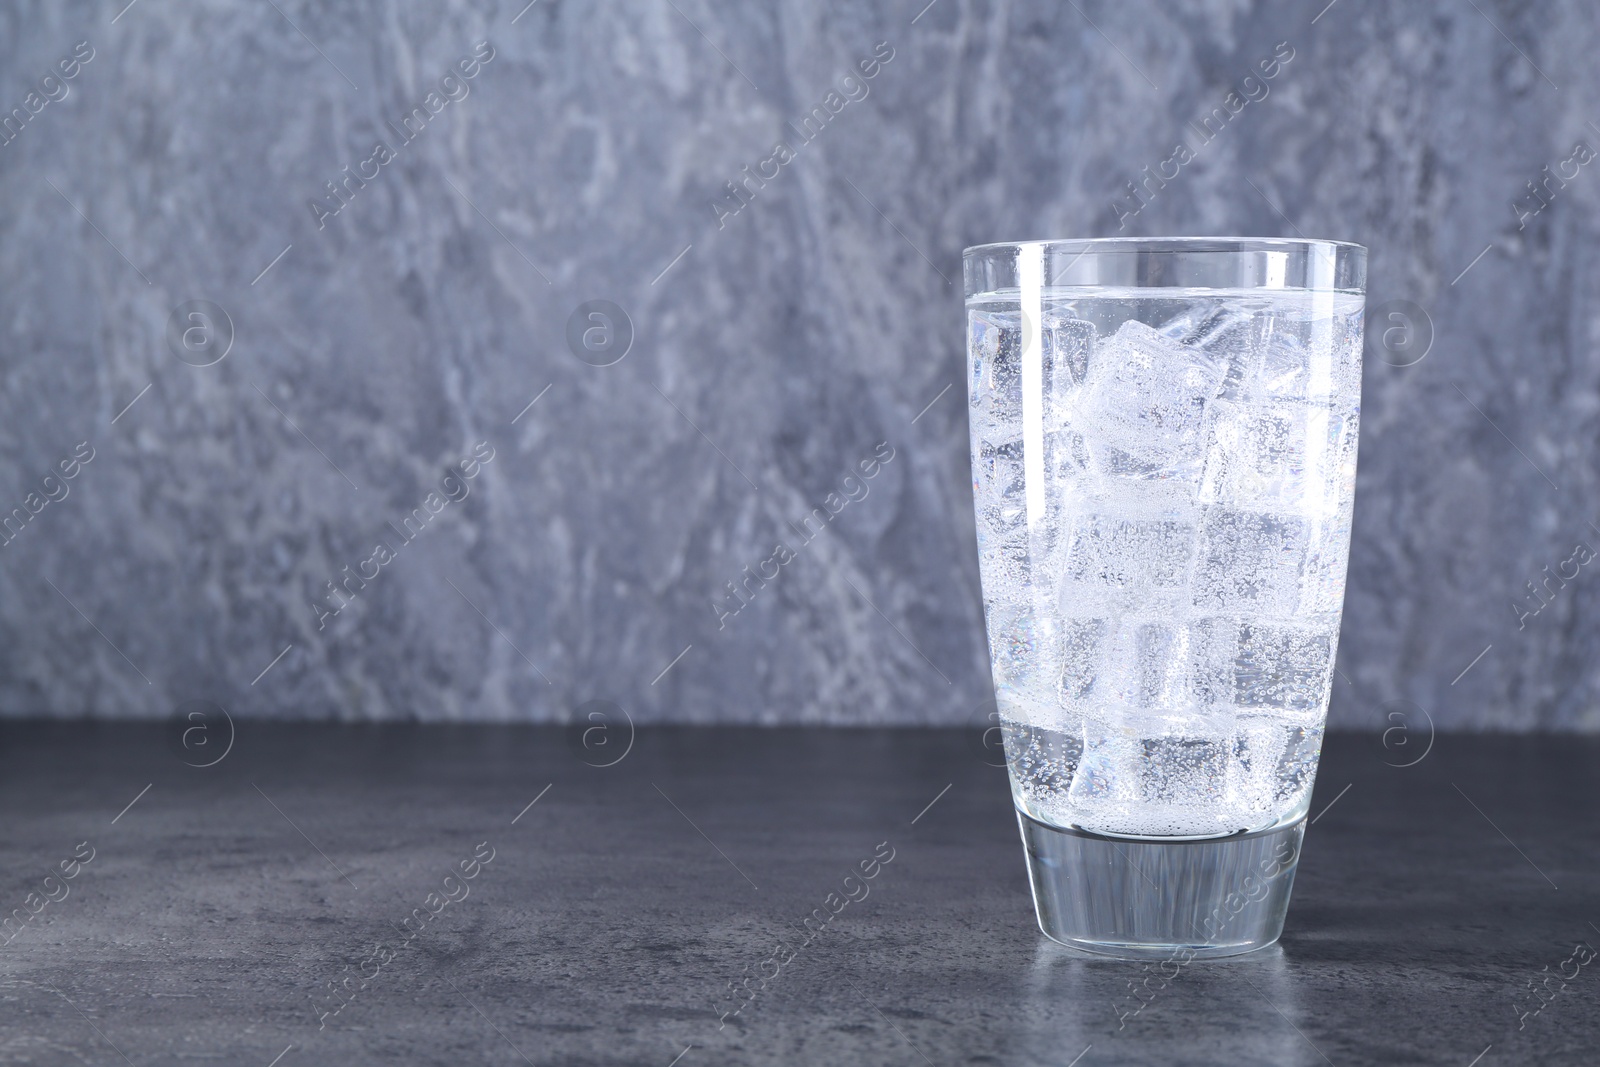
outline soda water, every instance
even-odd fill
[[[1359,293],[1299,290],[1131,289],[1045,288],[1039,314],[1024,317],[1015,288],[968,299],[969,387],[975,506],[988,637],[1010,776],[1018,808],[1048,825],[1133,837],[1211,837],[1294,823],[1307,812],[1332,679],[1345,577],[1357,450],[1363,298]]]

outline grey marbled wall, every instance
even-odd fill
[[[964,244],[1021,237],[1211,232],[1335,237],[1369,245],[1371,324],[1354,548],[1333,722],[1377,728],[1424,712],[1440,728],[1600,728],[1600,579],[1589,565],[1536,601],[1525,586],[1599,540],[1596,208],[1600,169],[1573,158],[1600,144],[1597,19],[1590,4],[1565,2],[989,3],[973,0],[744,4],[713,0],[359,3],[39,2],[0,7],[0,114],[16,113],[0,147],[0,512],[38,509],[0,551],[0,711],[10,715],[164,716],[187,700],[217,701],[236,715],[559,720],[587,699],[613,700],[637,720],[957,723],[982,717],[986,684],[961,382],[959,255]],[[1160,169],[1180,140],[1198,146],[1174,178],[1133,202],[1126,185]],[[1189,127],[1239,88],[1247,101],[1206,144]],[[733,615],[725,584],[763,567],[777,575]],[[791,529],[832,491],[844,505],[806,544]],[[804,141],[784,125],[831,103],[828,123]],[[629,321],[586,318],[590,301],[612,301]],[[1286,48],[1273,79],[1243,80]],[[336,598],[328,582],[377,572]]]

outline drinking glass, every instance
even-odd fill
[[[1133,958],[1225,956],[1269,945],[1280,936],[1304,831],[1333,674],[1349,544],[1356,468],[1366,249],[1344,242],[1250,238],[1133,238],[988,244],[964,251],[973,485],[987,634],[1007,764],[1040,928],[1054,940],[1092,951]]]

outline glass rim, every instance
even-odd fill
[[[1358,243],[1319,238],[1238,236],[1164,236],[1149,237],[1127,236],[1121,237],[1042,239],[990,242],[964,247],[963,258],[1010,249],[1036,247],[1083,252],[1099,250],[1109,253],[1141,254],[1184,253],[1247,253],[1257,251],[1283,251],[1292,249],[1337,251],[1346,250],[1367,254],[1368,248]]]

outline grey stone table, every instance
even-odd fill
[[[1600,838],[1593,815],[1600,740],[1452,735],[1385,748],[1376,736],[1331,737],[1286,932],[1281,945],[1252,957],[1194,965],[1148,983],[1143,965],[1084,956],[1045,941],[1035,927],[1005,781],[973,734],[952,731],[597,728],[582,739],[558,728],[268,726],[197,718],[184,746],[170,727],[80,724],[0,726],[0,908],[12,916],[0,954],[0,1064],[461,1064],[1079,1064],[1504,1064],[1593,1062],[1600,1049],[1600,929]]]

